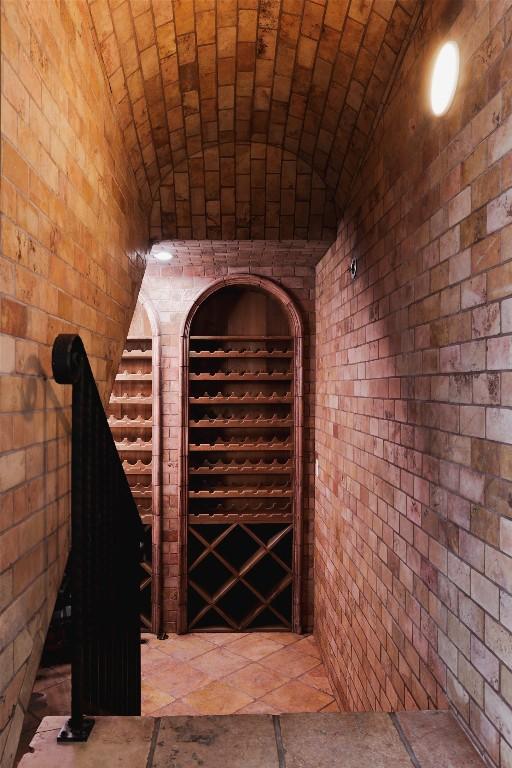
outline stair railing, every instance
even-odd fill
[[[141,674],[140,669],[139,576],[142,533],[141,521],[112,436],[84,346],[79,335],[63,334],[56,337],[52,352],[52,369],[57,384],[72,384],[71,487],[72,677],[71,716],[58,736],[59,743],[86,741],[95,721],[83,715],[140,715]]]

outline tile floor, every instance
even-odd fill
[[[338,711],[321,661],[319,651],[312,636],[288,633],[202,634],[172,635],[161,641],[150,634],[143,635],[144,642],[141,647],[142,679],[142,715],[151,716],[176,715],[215,715],[239,713],[250,714],[272,714],[299,712]],[[25,753],[43,717],[70,714],[70,671],[69,664],[39,669],[29,707],[24,723],[15,766]]]
[[[289,633],[262,633],[240,634],[229,633],[203,634],[173,635],[165,640],[158,640],[152,635],[144,635],[145,643],[142,647],[142,714],[154,716],[175,715],[269,714],[300,712],[338,711],[315,641],[312,636]]]

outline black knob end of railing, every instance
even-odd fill
[[[60,334],[55,339],[52,350],[52,370],[56,382],[60,384],[71,384],[77,381],[81,373],[84,359],[86,355],[82,340],[78,334]]]

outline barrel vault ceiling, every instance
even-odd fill
[[[337,219],[350,191],[351,183],[420,0],[89,0],[92,22],[136,177],[151,215],[152,238],[243,239],[333,239]]]

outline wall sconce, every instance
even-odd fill
[[[435,60],[431,79],[430,98],[431,108],[434,115],[440,116],[446,113],[452,104],[455,94],[459,77],[459,48],[457,43],[453,41],[449,41],[442,45],[438,52]]]

